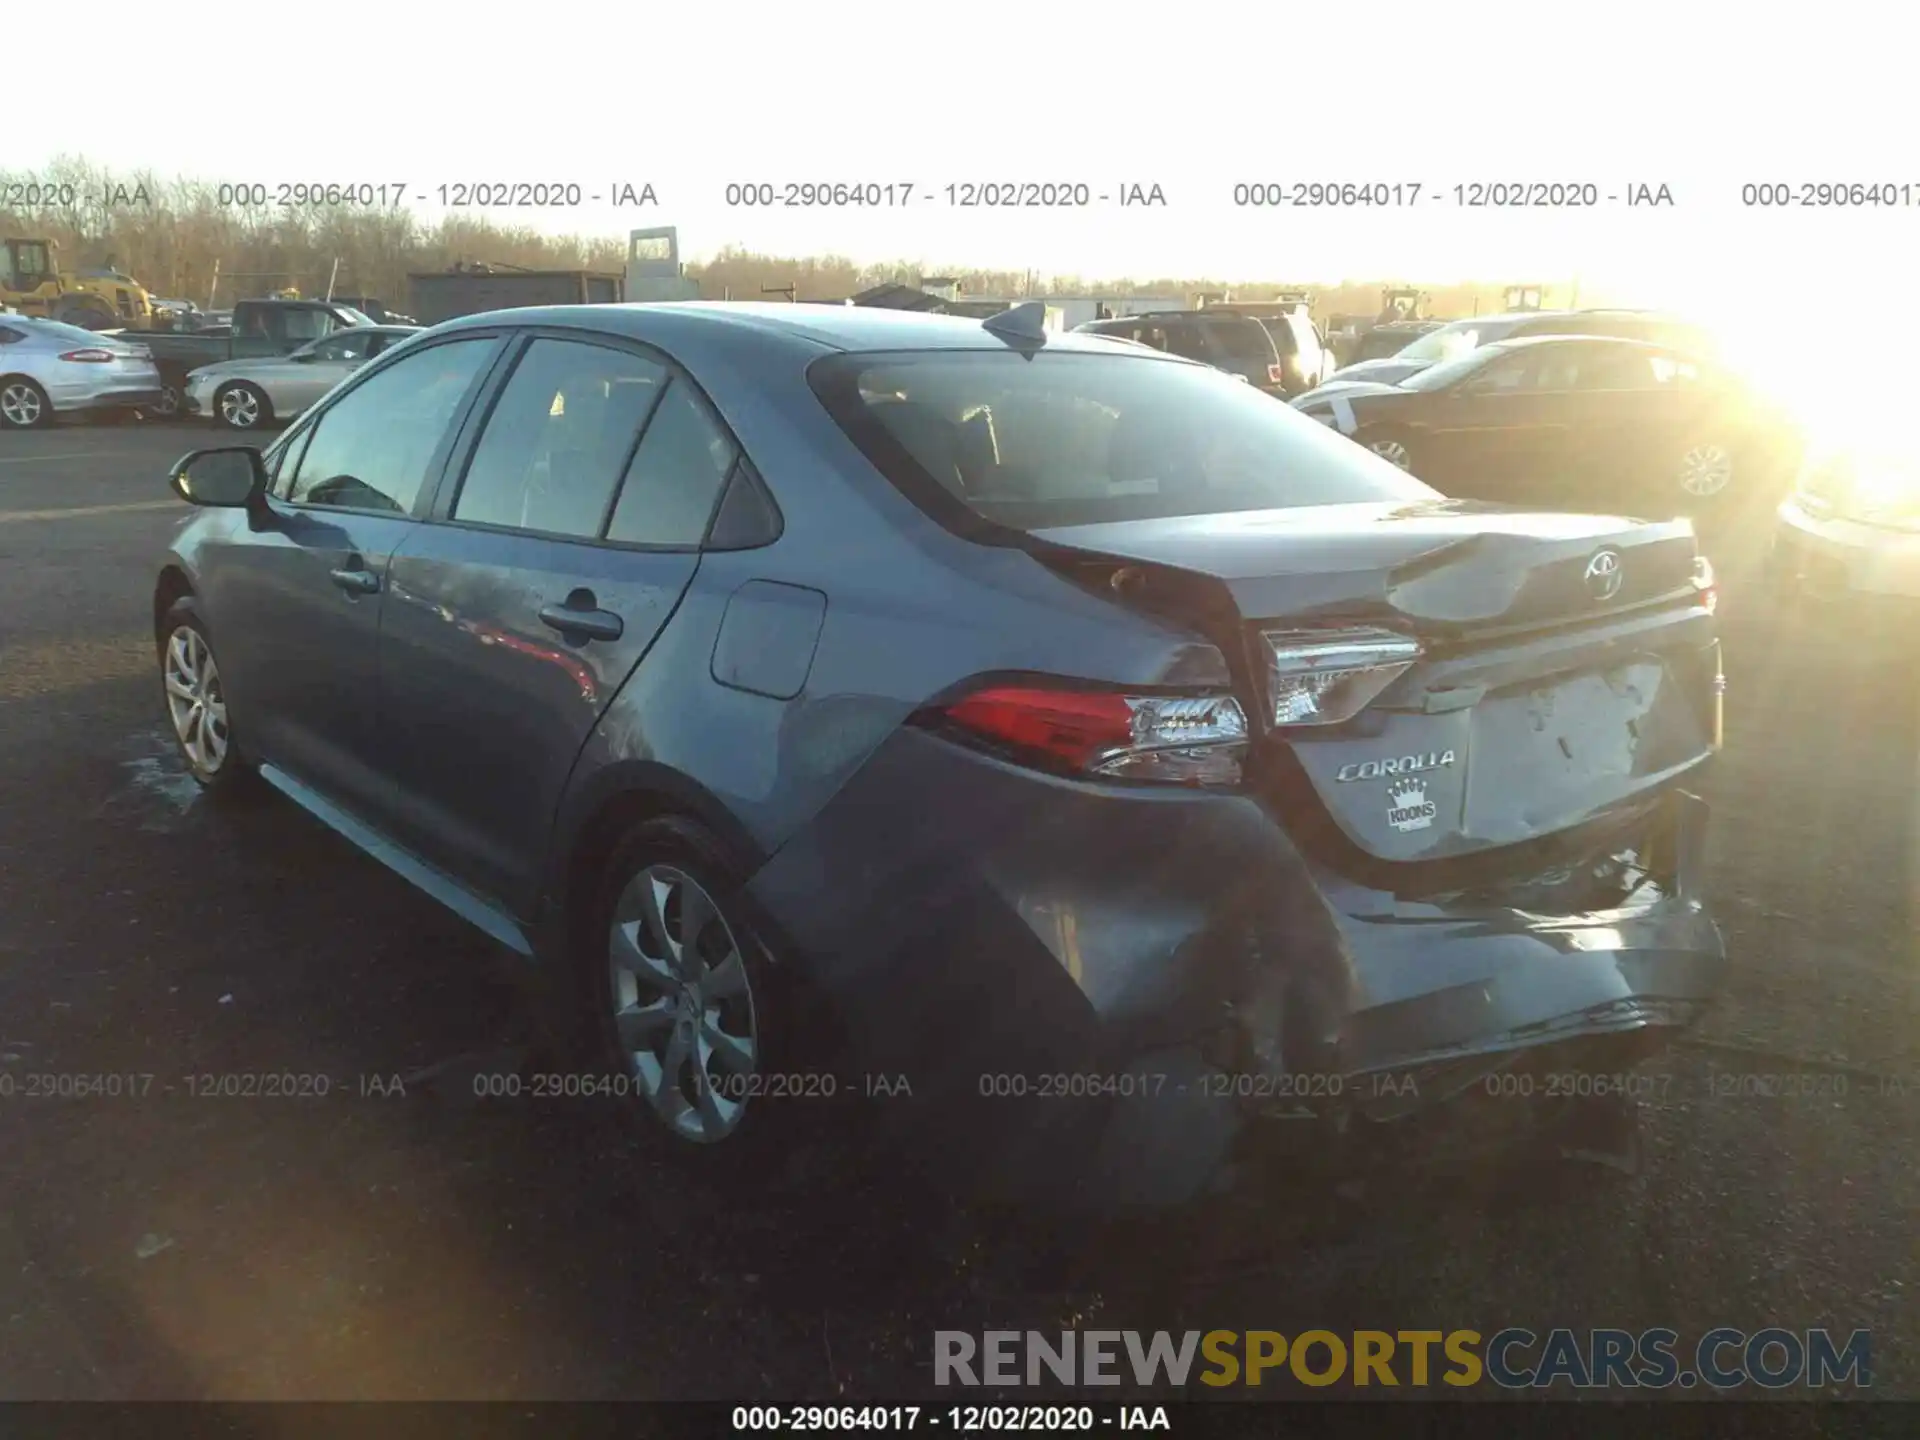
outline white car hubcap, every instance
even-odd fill
[[[1717,444],[1704,444],[1689,449],[1683,458],[1681,468],[1681,485],[1687,493],[1700,497],[1712,496],[1725,489],[1732,477],[1732,456],[1725,447]]]
[[[206,776],[219,772],[230,749],[227,713],[221,681],[211,651],[201,634],[191,626],[180,626],[168,640],[163,676],[170,716],[178,738],[191,763]]]
[[[15,384],[0,392],[0,413],[10,423],[17,426],[30,426],[38,421],[42,412],[42,403],[38,392],[25,384]]]
[[[654,1113],[672,1132],[697,1143],[715,1143],[731,1135],[740,1123],[759,1060],[758,1018],[740,943],[714,898],[692,877],[670,865],[656,863],[636,874],[618,899],[609,938],[614,1027],[632,1077]]]
[[[241,388],[228,390],[221,398],[221,409],[223,417],[228,424],[236,428],[251,428],[258,423],[259,407],[257,399],[251,391]]]

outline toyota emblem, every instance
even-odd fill
[[[1585,582],[1590,593],[1596,601],[1604,602],[1612,599],[1619,593],[1624,579],[1621,554],[1616,550],[1602,549],[1591,558],[1584,572]]]

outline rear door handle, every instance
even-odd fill
[[[571,638],[580,639],[619,640],[624,632],[624,621],[612,612],[594,608],[592,597],[588,596],[585,604],[547,605],[538,611],[540,620],[551,628]]]
[[[380,590],[380,580],[376,574],[363,566],[331,569],[330,578],[337,587],[348,594],[374,594]]]

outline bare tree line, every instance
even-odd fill
[[[157,296],[220,304],[294,285],[305,295],[322,294],[335,274],[337,294],[372,295],[404,309],[409,272],[444,270],[463,261],[539,269],[624,270],[626,236],[554,236],[481,218],[447,217],[429,225],[405,208],[284,208],[233,204],[217,184],[187,179],[164,180],[150,171],[117,174],[81,158],[63,157],[32,175],[0,169],[0,236],[47,239],[58,245],[61,269],[108,266],[133,276]],[[1312,288],[1317,314],[1370,314],[1379,307],[1382,288],[1398,277],[1308,286],[1285,277],[1239,278],[1214,276],[1094,277],[1014,271],[949,269],[965,294],[992,296],[1179,296],[1230,291],[1236,299],[1270,299],[1286,288]],[[915,284],[926,268],[911,259],[862,264],[839,254],[787,258],[730,246],[687,268],[706,298],[761,299],[766,291],[790,287],[799,301],[837,301],[880,283]],[[1501,309],[1500,285],[1427,285],[1429,314],[1455,316]],[[1553,288],[1549,302],[1566,302],[1564,287]]]

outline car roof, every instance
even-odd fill
[[[1158,320],[1219,320],[1250,321],[1258,323],[1267,318],[1284,318],[1256,316],[1240,311],[1216,307],[1203,307],[1198,309],[1167,309],[1138,312],[1128,315],[1110,317],[1090,323],[1104,325],[1149,319]]]
[[[1659,353],[1667,353],[1673,350],[1672,346],[1632,337],[1582,334],[1545,334],[1514,337],[1490,343],[1478,349],[1485,351],[1516,351],[1533,348],[1573,344],[1616,347],[1628,350],[1638,350]]]
[[[1001,350],[1009,347],[978,319],[880,308],[807,303],[685,301],[529,307],[460,317],[434,328],[447,331],[505,323],[589,330],[646,341],[696,333],[711,337],[730,333],[740,339],[787,345],[800,353],[911,350]],[[1070,332],[1049,332],[1044,345],[1047,350],[1111,352],[1108,339]]]
[[[1466,317],[1446,322],[1450,326],[1468,327],[1493,323],[1516,324],[1539,320],[1556,320],[1570,318],[1583,312],[1568,310],[1536,310],[1532,311],[1512,311],[1494,312],[1484,315]]]

